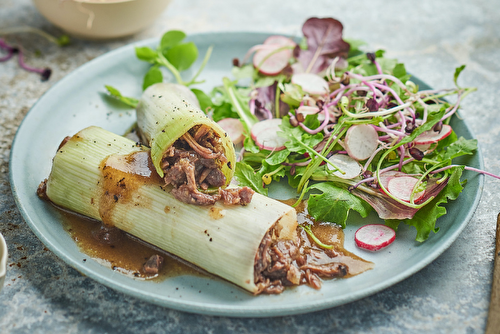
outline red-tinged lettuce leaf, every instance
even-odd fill
[[[262,173],[255,173],[251,166],[245,163],[237,162],[236,165],[235,176],[240,186],[247,186],[260,194],[268,196],[268,189],[264,188],[262,178]]]
[[[377,213],[380,218],[386,220],[396,220],[398,221],[406,219],[411,219],[420,210],[409,207],[394,200],[388,196],[382,193],[377,196],[364,192],[358,189],[354,189],[351,193],[361,198],[371,205],[371,206]],[[421,200],[422,203],[432,196],[437,196],[442,189],[446,187],[447,181],[442,182],[438,184],[435,182],[439,179],[428,179],[426,187],[425,194]]]
[[[366,217],[371,210],[370,206],[364,201],[357,197],[351,194],[348,190],[338,187],[331,183],[326,182],[322,182],[313,185],[307,189],[309,190],[313,189],[320,190],[323,194],[312,194],[310,195],[307,203],[308,213],[318,221],[334,223],[341,225],[344,229],[346,226],[346,222],[350,210],[356,210],[363,218]]]
[[[309,72],[314,73],[318,73],[326,69],[331,63],[335,57],[346,58],[349,51],[350,45],[342,39],[343,26],[339,21],[332,18],[309,18],[304,24],[302,28],[303,33],[307,40],[308,50],[300,50],[298,59],[304,70],[310,69]]]
[[[447,200],[455,200],[463,190],[463,187],[465,180],[463,184],[460,180],[464,166],[453,168],[453,173],[449,178],[446,187],[437,195],[435,199],[417,212],[412,219],[403,220],[405,224],[416,227],[417,232],[416,241],[421,242],[427,240],[431,231],[437,233],[440,228],[436,228],[436,222],[438,218],[446,214],[447,209],[439,205],[449,202]],[[396,229],[400,222],[398,221],[386,221],[386,224]]]
[[[257,92],[256,100],[260,103],[260,105],[270,111],[274,116],[276,113],[276,102],[277,83],[276,81],[270,86],[260,87],[256,88]],[[287,115],[290,108],[288,104],[280,100],[279,101],[279,111],[280,117]],[[255,114],[259,120],[267,119],[267,115],[261,108],[255,107]]]

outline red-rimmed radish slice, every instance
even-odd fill
[[[441,130],[442,131],[437,132],[433,130],[426,131],[415,138],[414,143],[418,145],[435,143],[445,138],[451,134],[452,130],[451,126],[447,125],[448,124],[443,124]]]
[[[351,179],[356,177],[360,175],[362,170],[361,165],[357,161],[353,159],[349,156],[344,154],[333,154],[328,160],[338,167],[342,172],[336,169],[331,165],[327,163],[327,168],[330,170],[336,170],[332,173],[336,176],[345,179]],[[344,172],[344,174],[341,173]]]
[[[401,176],[397,177],[394,177],[389,180],[387,186],[387,190],[394,196],[406,202],[410,202],[410,198],[412,191],[414,187],[417,183],[419,179],[409,176]],[[413,198],[414,202],[418,202],[421,198],[422,199],[426,191],[425,190],[415,193]]]
[[[316,106],[312,106],[302,105],[304,106],[300,106],[296,109],[296,113],[299,113],[303,115],[305,117],[304,118],[309,115],[311,115],[318,114],[318,121],[322,122],[325,118],[325,117],[324,113],[319,113],[320,111],[320,109]]]
[[[357,246],[363,249],[370,251],[377,251],[382,249],[388,246],[394,242],[396,235],[395,231],[391,228],[385,225],[381,224],[370,224],[362,227],[358,229],[355,233],[355,242]]]
[[[402,172],[396,171],[386,171],[388,172],[380,173],[379,178],[380,176],[380,182],[387,190],[388,184],[388,183],[391,179],[395,177],[408,176],[408,174]],[[375,177],[375,172],[374,175]]]
[[[278,75],[288,64],[293,55],[293,48],[297,44],[292,40],[283,36],[276,35],[274,36],[270,36],[264,43],[265,48],[261,48],[254,54],[253,61],[254,67],[259,69],[260,72],[266,75]],[[291,47],[278,51],[277,50],[287,46]]]
[[[297,73],[292,76],[291,81],[294,84],[300,85],[303,91],[312,95],[326,95],[329,91],[329,87],[327,81],[318,75],[313,73]]]
[[[263,44],[266,45],[279,45],[286,46],[286,45],[295,47],[296,45],[296,43],[291,39],[287,37],[279,35],[272,35],[265,40]]]
[[[289,59],[291,58],[292,54],[290,50],[283,50],[270,55],[272,53],[280,47],[278,47],[271,49],[263,49],[256,52],[253,58],[253,63],[254,67],[258,69],[260,73],[271,76],[279,74],[288,64]]]
[[[227,118],[220,120],[217,122],[227,134],[235,145],[237,145],[243,141],[244,137],[243,133],[244,129],[242,124],[240,120],[233,118]]]
[[[288,139],[278,136],[277,132],[281,131],[280,127],[282,120],[278,118],[274,119],[264,120],[253,125],[251,129],[251,136],[254,141],[259,148],[272,151],[277,151],[282,150],[286,147],[284,145],[287,140]]]
[[[352,125],[348,130],[345,137],[344,146],[346,150],[351,157],[356,160],[366,160],[374,153],[378,146],[378,134],[374,127],[370,125],[366,124]]]

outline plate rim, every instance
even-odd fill
[[[143,40],[130,43],[105,53],[83,64],[63,77],[38,98],[21,122],[12,142],[9,158],[9,178],[11,189],[16,205],[25,221],[40,241],[68,265],[83,274],[105,286],[114,290],[160,306],[196,314],[235,317],[269,317],[302,314],[334,307],[349,303],[380,292],[397,283],[413,275],[431,263],[450,247],[471,220],[480,202],[484,185],[484,175],[479,174],[478,187],[472,204],[462,224],[449,235],[447,239],[436,246],[432,254],[419,261],[418,264],[392,277],[384,282],[366,289],[352,292],[349,296],[342,299],[337,299],[335,303],[320,298],[318,302],[309,302],[305,308],[294,306],[269,313],[271,309],[264,307],[257,311],[254,306],[235,306],[228,304],[223,305],[213,304],[208,305],[204,302],[193,302],[185,300],[180,303],[176,298],[166,297],[160,298],[149,293],[145,293],[127,285],[113,282],[104,276],[80,265],[76,260],[64,253],[48,238],[42,232],[37,225],[33,223],[31,215],[23,204],[17,190],[15,181],[17,173],[14,167],[15,161],[12,157],[17,150],[17,144],[19,134],[29,121],[30,117],[34,117],[32,112],[50,96],[51,92],[55,91],[67,81],[81,73],[89,67],[119,53],[128,51],[138,46],[144,46],[159,42],[159,38],[149,38]],[[220,31],[189,34],[187,39],[221,35],[237,35],[270,36],[272,32],[251,32],[247,31],[229,32]],[[484,160],[481,148],[479,144],[476,153],[480,169],[484,169]],[[472,138],[477,138],[465,120],[460,120],[470,134]]]

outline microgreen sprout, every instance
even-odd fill
[[[318,239],[314,234],[311,229],[310,225],[304,224],[299,225],[319,247],[326,249],[333,249],[333,245],[329,245],[325,244]]]
[[[269,185],[272,181],[272,176],[277,173],[281,171],[284,167],[285,169],[285,165],[282,165],[275,170],[271,172],[267,173],[262,176],[262,179],[265,185]]]
[[[27,71],[37,73],[41,76],[41,81],[47,81],[50,77],[53,71],[49,68],[37,68],[29,65],[25,62],[22,48],[9,45],[4,39],[0,39],[0,48],[8,53],[4,56],[0,58],[0,62],[9,61],[13,56],[17,54],[18,58],[18,63],[20,67]],[[0,35],[7,35],[17,33],[34,33],[38,35],[43,37],[49,41],[57,45],[62,46],[69,44],[69,37],[66,35],[62,35],[61,37],[57,38],[39,29],[31,27],[15,27],[13,28],[0,29]]]

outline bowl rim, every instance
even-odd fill
[[[102,0],[70,0],[70,2],[80,3],[84,4],[99,5],[110,5],[122,3],[132,2],[139,1],[137,0],[108,0],[110,1]],[[33,0],[36,2],[37,2],[37,0]],[[169,0],[165,0],[163,1],[167,1]]]
[[[6,270],[8,251],[7,246],[5,240],[2,235],[1,233],[0,236],[0,278],[6,275]]]

